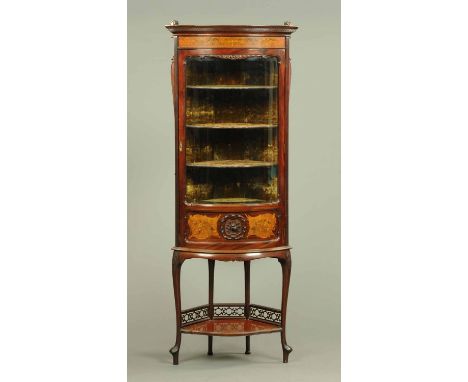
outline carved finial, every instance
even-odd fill
[[[172,26],[179,25],[179,24],[178,20],[172,20],[170,24]]]
[[[292,24],[292,22],[290,21],[285,21],[284,24],[286,26],[291,26]]]

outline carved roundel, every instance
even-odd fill
[[[225,214],[219,221],[219,230],[221,234],[225,239],[230,240],[236,240],[240,239],[245,238],[248,230],[248,222],[244,215],[238,214]]]

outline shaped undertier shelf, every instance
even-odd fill
[[[204,305],[182,311],[182,324],[181,333],[220,336],[242,336],[277,332],[281,332],[281,311],[276,309],[254,304],[250,304],[248,318],[245,317],[245,308],[244,304],[236,303],[227,303],[223,304],[213,304],[213,318],[209,319],[209,305]]]
[[[217,319],[209,320],[185,326],[181,328],[181,333],[220,336],[244,336],[266,333],[281,332],[281,326],[248,319],[236,318],[229,318],[227,319]]]

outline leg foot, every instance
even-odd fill
[[[246,336],[246,347],[245,354],[251,354],[250,349],[250,336]]]
[[[288,357],[290,353],[291,353],[293,349],[288,345],[286,343],[282,343],[283,353],[283,363],[288,363]]]
[[[168,351],[172,354],[173,358],[173,365],[178,365],[179,346],[175,345]]]
[[[211,356],[212,354],[213,356],[213,336],[208,336],[208,351],[207,355]]]

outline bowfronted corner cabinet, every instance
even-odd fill
[[[288,240],[288,103],[291,71],[289,53],[289,37],[297,28],[288,22],[274,26],[211,25],[207,26],[181,25],[174,21],[166,28],[173,34],[175,45],[171,71],[175,114],[176,207],[176,244],[173,248],[172,271],[176,313],[176,343],[170,350],[175,365],[178,361],[182,334],[206,335],[208,339],[208,355],[213,355],[213,336],[246,336],[246,354],[250,354],[250,335],[280,332],[284,363],[288,362],[288,355],[292,350],[286,341],[286,311],[291,268],[291,258]],[[282,267],[282,292],[280,309],[255,304],[250,302],[250,262],[262,258],[276,258]],[[185,260],[197,258],[208,260],[208,304],[182,310],[180,279],[181,267]],[[214,303],[214,270],[216,261],[243,261],[245,274],[245,300],[240,303]]]

